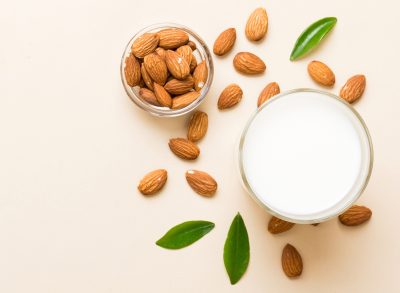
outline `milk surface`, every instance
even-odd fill
[[[242,168],[249,186],[258,199],[274,211],[286,217],[304,220],[314,219],[324,217],[348,204],[360,190],[368,174],[369,162],[369,147],[367,134],[354,113],[346,105],[331,97],[317,92],[295,92],[271,101],[258,113],[249,126],[243,140],[242,153]]]

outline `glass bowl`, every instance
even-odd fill
[[[351,207],[363,192],[367,185],[372,172],[373,162],[373,148],[371,138],[367,127],[364,121],[360,115],[351,105],[341,98],[333,94],[322,91],[310,89],[296,89],[276,95],[266,102],[253,113],[245,126],[240,138],[237,151],[237,159],[239,175],[244,188],[256,202],[264,208],[269,213],[279,218],[293,223],[304,224],[311,224],[323,222],[339,215]],[[262,195],[257,193],[250,183],[246,170],[244,160],[244,149],[248,132],[253,122],[264,109],[267,110],[270,105],[287,97],[303,93],[310,94],[316,94],[321,95],[329,99],[334,103],[340,104],[349,113],[360,132],[358,133],[364,142],[362,145],[362,160],[364,164],[357,181],[339,203],[321,212],[298,216],[294,214],[284,213],[265,200]],[[290,185],[293,182],[286,182]]]
[[[164,117],[175,117],[187,114],[192,111],[200,105],[206,96],[212,83],[214,71],[211,54],[205,42],[201,38],[201,37],[192,30],[182,25],[173,23],[159,23],[144,28],[136,33],[128,43],[124,51],[121,61],[120,69],[121,79],[125,90],[130,99],[140,108],[155,116]],[[134,41],[144,33],[153,32],[157,32],[163,29],[167,29],[170,28],[176,28],[186,32],[189,36],[189,40],[196,44],[196,50],[192,52],[196,59],[198,64],[204,60],[208,69],[208,77],[203,87],[200,91],[200,96],[194,101],[186,107],[178,109],[172,109],[165,107],[155,106],[143,100],[139,94],[140,87],[138,86],[132,87],[127,84],[124,71],[125,67],[125,60],[131,53],[131,47]]]

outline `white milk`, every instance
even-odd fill
[[[250,123],[242,138],[242,151],[241,155],[242,175],[250,190],[260,202],[274,212],[284,217],[300,222],[320,220],[333,216],[340,212],[355,200],[364,188],[369,176],[371,162],[369,137],[366,130],[354,112],[346,104],[331,96],[316,91],[295,91],[272,100],[265,106],[259,112]]]

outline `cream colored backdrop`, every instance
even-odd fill
[[[399,190],[400,140],[399,54],[400,48],[398,19],[400,6],[396,0],[308,1],[271,0],[267,1],[150,1],[122,0],[106,1],[2,0],[0,14],[0,270],[0,292],[76,292],[219,292],[399,292],[400,237],[398,232],[400,196]],[[367,225],[350,229],[334,220],[317,226],[298,226],[285,234],[274,236],[265,230],[269,216],[242,190],[235,172],[234,145],[245,122],[255,108],[258,93],[267,82],[278,81],[282,90],[303,87],[317,87],[306,74],[306,64],[314,58],[330,64],[338,81],[332,91],[336,93],[349,76],[363,72],[367,77],[367,87],[364,97],[355,106],[365,119],[371,131],[375,149],[375,166],[370,184],[359,202],[373,208],[373,217]],[[169,137],[184,136],[186,117],[168,120],[154,118],[138,109],[125,95],[119,76],[120,57],[126,43],[137,30],[147,25],[163,21],[179,22],[193,28],[211,46],[219,32],[230,26],[237,27],[238,39],[233,52],[224,58],[215,58],[215,78],[211,92],[201,108],[209,114],[209,132],[200,145],[202,153],[195,163],[178,160],[169,150],[167,144]],[[231,287],[223,266],[222,249],[230,221],[239,210],[247,224],[251,245],[251,260],[247,273],[237,285]],[[216,222],[214,231],[190,247],[179,251],[167,251],[153,244],[168,228],[184,220],[203,219]],[[338,16],[337,26],[319,49],[302,61],[290,63],[289,56],[292,46],[300,32],[313,21],[326,16]],[[189,167],[211,172],[219,182],[219,190],[215,198],[207,199],[194,194],[185,181],[184,173]],[[247,15],[257,6],[265,6],[269,14],[270,26],[266,39],[259,44],[249,43],[243,35]],[[234,72],[231,61],[237,51],[251,51],[261,56],[267,63],[267,73],[258,77],[246,77]],[[136,191],[136,183],[147,171],[162,167],[168,169],[169,177],[165,190],[156,197],[145,198]],[[288,242],[295,245],[303,256],[304,272],[300,279],[288,280],[280,268],[281,249]],[[220,91],[231,82],[241,84],[245,97],[236,109],[220,113],[215,105]]]

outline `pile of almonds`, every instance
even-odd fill
[[[126,60],[125,74],[129,85],[133,86],[140,85],[143,99],[154,105],[169,107],[173,109],[186,106],[198,97],[198,93],[207,78],[207,68],[203,62],[197,65],[192,53],[195,48],[190,43],[186,34],[180,30],[169,29],[154,33],[145,34],[132,44],[132,53]],[[208,117],[206,113],[197,110],[190,118],[187,134],[187,138],[174,138],[169,141],[169,146],[172,152],[181,159],[194,160],[199,156],[200,150],[196,143],[205,136],[208,128]],[[268,17],[265,8],[256,8],[248,18],[245,30],[246,37],[253,42],[259,41],[265,37],[268,29]],[[196,193],[208,197],[215,194],[218,184],[208,173],[196,170],[188,170],[185,175],[187,182]],[[251,52],[238,52],[233,59],[233,66],[240,73],[248,75],[262,74],[267,68],[263,60]],[[301,255],[293,245],[287,244],[283,249],[281,259],[282,270],[289,278],[301,276],[303,268],[303,263]],[[137,187],[143,195],[152,195],[161,190],[167,180],[167,170],[160,169],[151,172],[144,176]],[[310,76],[317,84],[326,87],[332,87],[335,83],[335,74],[327,65],[319,61],[311,61],[307,69]],[[349,79],[340,91],[339,96],[349,103],[353,103],[361,97],[365,89],[366,80],[364,75],[355,75]],[[366,222],[371,218],[372,212],[368,207],[355,205],[339,216],[339,222],[346,226],[357,226]],[[240,86],[236,84],[229,84],[220,94],[217,105],[220,110],[228,109],[238,104],[244,95]],[[213,51],[215,55],[222,56],[230,52],[234,46],[236,39],[236,28],[228,28],[219,35],[215,41]],[[268,224],[268,231],[273,234],[280,234],[293,228],[295,224],[272,216]],[[280,93],[280,88],[277,82],[270,82],[262,89],[257,100],[258,108],[272,97]]]
[[[124,70],[126,83],[131,87],[139,87],[139,96],[146,102],[154,106],[161,107],[167,107],[173,109],[180,109],[186,107],[200,97],[201,91],[207,80],[208,76],[208,68],[206,62],[201,60],[196,53],[196,44],[189,40],[189,36],[185,31],[175,28],[167,28],[154,33],[152,32],[145,33],[137,38],[132,44],[130,56],[126,57]]]

